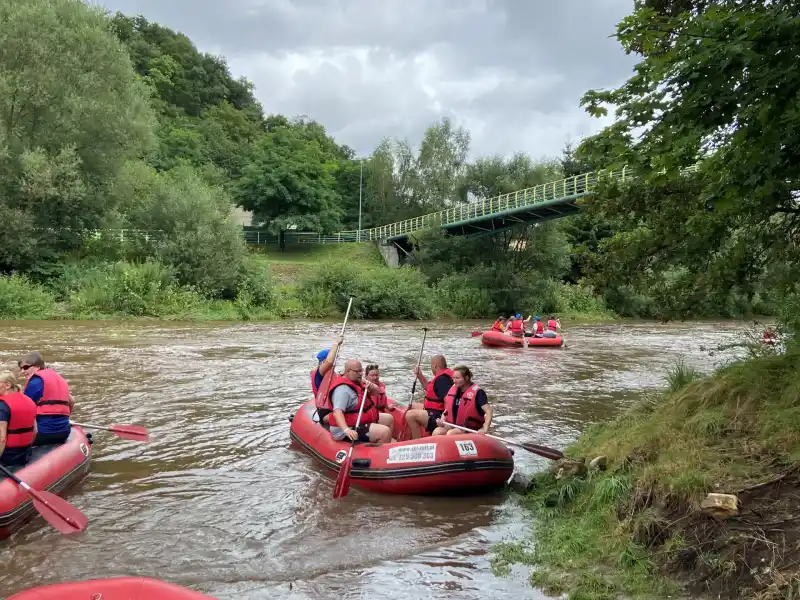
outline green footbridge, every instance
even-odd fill
[[[607,179],[625,181],[634,178],[634,172],[626,167],[616,171],[597,171],[574,176],[495,197],[467,203],[459,203],[437,212],[377,227],[327,234],[288,231],[284,233],[283,244],[329,244],[371,241],[404,246],[409,235],[428,228],[440,227],[455,235],[491,234],[522,223],[531,224],[567,217],[579,211],[577,200],[591,194],[600,180]],[[254,228],[245,227],[244,233],[247,243],[261,245],[279,243],[279,236]]]

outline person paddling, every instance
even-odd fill
[[[426,389],[424,403],[413,402],[405,414],[406,423],[408,424],[412,439],[419,439],[423,428],[430,434],[436,427],[436,423],[444,409],[444,399],[453,382],[453,371],[447,367],[447,361],[443,355],[436,355],[431,358],[430,364],[433,377],[430,381],[424,376],[419,368],[415,366],[414,373],[418,381]]]
[[[542,337],[544,330],[544,325],[541,320],[539,316],[534,316],[534,320],[532,332],[533,332],[533,337]]]
[[[30,459],[33,445],[37,432],[36,416],[37,410],[35,402],[23,393],[15,375],[10,371],[0,372],[0,465],[7,467],[24,466]]]
[[[475,430],[479,433],[484,434],[488,432],[493,418],[493,411],[485,391],[473,382],[473,375],[468,367],[461,365],[453,368],[453,385],[448,392],[445,401],[445,409],[437,424],[437,428],[433,431],[433,435],[456,435],[466,433],[462,430],[444,424],[448,422]]]
[[[338,347],[344,342],[344,335],[339,335],[330,349],[324,349],[318,352],[316,356],[318,364],[311,372],[311,381],[312,393],[316,395],[326,373],[334,367],[334,359]]]
[[[19,368],[26,378],[25,395],[32,399],[37,405],[37,422],[38,432],[33,445],[61,444],[66,441],[71,432],[70,417],[75,404],[71,395],[68,383],[61,375],[51,368],[47,368],[41,354],[37,352],[31,352],[18,361]]]

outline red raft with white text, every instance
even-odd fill
[[[486,346],[491,347],[513,347],[520,348],[524,347],[522,338],[514,337],[509,334],[496,331],[485,331],[481,337],[481,343]],[[555,337],[540,337],[526,336],[527,343],[529,348],[546,347],[562,347],[564,343],[562,335],[557,333]]]
[[[101,579],[50,585],[30,589],[9,597],[8,600],[166,600],[215,600],[214,598],[186,588],[153,579],[138,577],[120,577],[116,578]]]
[[[82,479],[89,471],[92,452],[90,439],[80,427],[73,426],[69,437],[63,444],[34,447],[31,459],[27,465],[15,472],[18,477],[36,490],[46,491],[59,495]],[[0,473],[0,539],[6,539],[37,514],[30,496],[25,492],[10,478],[3,478]]]
[[[421,439],[394,442],[385,444],[357,443],[353,449],[352,460],[351,484],[376,492],[404,494],[429,494],[487,490],[501,488],[511,476],[514,468],[513,453],[502,442],[477,434],[430,436],[425,434]],[[337,474],[347,454],[350,443],[334,440],[328,429],[314,421],[315,407],[314,399],[301,406],[291,420],[290,434],[293,441],[301,446],[326,468]],[[387,411],[394,416],[394,439],[401,439],[405,430],[404,409],[394,405]]]

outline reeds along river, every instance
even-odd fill
[[[78,538],[64,538],[38,519],[0,546],[0,588],[6,596],[31,586],[72,580],[125,575],[153,576],[222,598],[392,598],[517,599],[543,597],[527,585],[527,569],[515,570],[509,578],[494,578],[489,567],[491,544],[525,534],[529,518],[510,497],[500,494],[461,498],[398,497],[366,493],[354,488],[344,500],[332,500],[333,479],[324,475],[308,455],[290,447],[288,417],[309,395],[309,373],[316,353],[335,337],[340,327],[334,323],[217,324],[5,322],[0,357],[9,364],[26,351],[39,350],[70,380],[77,403],[75,420],[97,424],[136,423],[149,427],[153,441],[146,445],[95,432],[94,464],[89,477],[66,497],[91,518],[88,530]],[[487,323],[350,322],[341,357],[379,363],[390,396],[407,401],[423,325],[431,326],[424,357],[443,352],[451,364],[466,363],[489,393],[496,413],[494,432],[505,437],[562,447],[574,439],[588,422],[610,418],[648,388],[661,387],[666,369],[680,355],[706,371],[716,364],[699,346],[728,341],[741,326],[735,323],[634,324],[566,327],[567,349],[486,349],[469,332]],[[517,449],[516,468],[527,473],[546,467],[547,461]]]

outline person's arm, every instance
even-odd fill
[[[420,384],[425,388],[426,388],[428,384],[428,380],[427,379],[423,374],[421,369],[418,365],[416,368],[415,366],[414,372]]]
[[[0,401],[0,456],[5,450],[7,439],[7,435],[8,423],[10,422],[11,414],[9,407],[5,402]]]
[[[75,404],[74,399],[70,393],[69,403],[70,413],[74,410],[74,406]]]
[[[44,386],[43,381],[40,377],[33,375],[28,381],[23,393],[30,398],[36,403],[40,401],[43,394],[43,390]]]
[[[319,376],[323,376],[334,367],[334,362],[338,348],[342,344],[344,340],[343,336],[340,335],[334,343],[331,348],[326,358],[323,362],[318,368]]]
[[[493,416],[493,410],[488,401],[488,397],[482,388],[476,395],[476,405],[479,411],[483,414],[485,421],[483,426],[478,431],[481,433],[487,433],[491,425]]]

